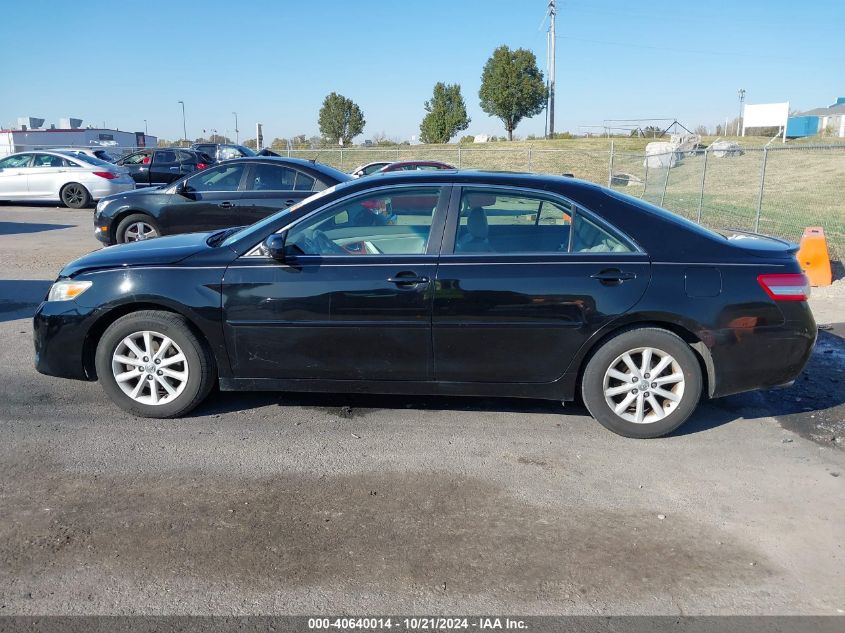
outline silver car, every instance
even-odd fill
[[[67,207],[76,209],[83,208],[106,196],[135,189],[135,182],[125,171],[115,165],[90,156],[56,151],[40,150],[16,153],[0,159],[0,201],[26,200],[31,201],[52,201],[59,200]]]
[[[111,163],[115,163],[120,157],[120,153],[116,154],[109,152],[101,147],[62,147],[60,148],[51,148],[51,151],[55,151],[63,153],[80,154],[86,156],[90,156]]]

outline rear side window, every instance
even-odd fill
[[[573,204],[519,191],[471,189],[464,189],[461,200],[461,210],[454,250],[455,254],[474,253],[523,254],[540,253],[632,252],[631,248],[619,238],[590,219]]]
[[[164,163],[173,163],[177,162],[176,152],[172,150],[166,150],[162,151],[158,151],[154,153],[153,160],[153,164]]]
[[[178,161],[185,163],[193,163],[197,161],[197,155],[191,152],[185,151],[178,151]]]
[[[587,218],[582,214],[577,214],[572,242],[572,252],[620,252],[624,253],[631,252],[631,248]]]
[[[465,189],[462,195],[460,217],[454,252],[458,254],[467,253],[497,253],[518,254],[548,252],[568,252],[573,213],[570,205],[516,192],[473,190]]]
[[[35,167],[64,167],[68,166],[68,161],[61,157],[47,154],[36,154],[32,166]]]

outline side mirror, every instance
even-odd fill
[[[187,196],[188,192],[187,180],[183,180],[177,184],[175,191],[178,195]]]
[[[285,251],[286,233],[274,233],[266,238],[264,242],[264,248],[268,256],[277,261],[281,262],[285,262]]]

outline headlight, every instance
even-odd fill
[[[97,213],[101,212],[106,206],[107,206],[108,202],[107,200],[101,200],[97,203],[95,211]]]
[[[78,281],[68,279],[55,282],[51,287],[49,291],[47,301],[66,301],[74,299],[82,294],[92,285],[92,281]]]

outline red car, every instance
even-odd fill
[[[374,173],[385,173],[399,171],[430,170],[452,170],[456,169],[454,166],[444,163],[436,161],[411,160],[407,161],[399,161],[391,163]]]

